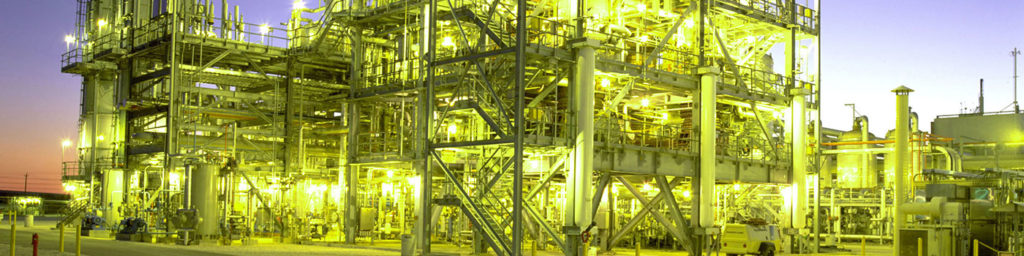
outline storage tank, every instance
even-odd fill
[[[917,175],[921,173],[921,161],[923,157],[922,152],[922,136],[920,132],[914,131],[910,135],[911,142],[908,143],[909,151],[908,149],[909,158],[907,161],[908,169],[905,173],[905,178],[906,184],[911,184]],[[885,154],[884,167],[884,184],[888,187],[893,187],[895,179],[894,175],[895,171],[895,160],[894,151],[892,150]],[[886,135],[886,140],[893,141],[895,140],[895,130],[889,130]],[[886,148],[893,149],[896,143],[887,143]]]
[[[837,155],[837,161],[836,165],[837,175],[837,185],[841,188],[874,188],[877,184],[877,172],[874,167],[873,160],[874,156],[870,154],[862,152],[845,152]],[[859,128],[851,131],[841,133],[839,138],[841,142],[856,142],[863,141],[863,133]],[[857,150],[866,149],[873,146],[865,144],[860,144],[856,145],[844,145],[836,146],[840,150]]]
[[[217,165],[213,164],[199,164],[192,172],[190,191],[191,191],[191,201],[194,209],[196,209],[200,218],[200,222],[196,231],[196,237],[201,238],[216,237],[219,233],[219,216],[217,188],[218,182],[217,176],[219,169]]]

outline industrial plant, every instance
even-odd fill
[[[284,23],[254,23],[244,14],[249,1],[205,0],[76,0],[75,22],[59,70],[81,77],[81,101],[75,152],[62,162],[62,181],[71,198],[56,225],[85,235],[139,243],[246,246],[271,243],[385,248],[407,255],[760,255],[829,253],[869,245],[886,247],[885,255],[967,256],[972,255],[1024,255],[1024,113],[985,111],[983,103],[975,110],[920,121],[912,110],[915,90],[896,82],[879,102],[895,102],[896,119],[822,115],[820,72],[820,19],[818,0],[295,0]],[[822,127],[822,119],[853,119],[853,127]],[[872,134],[868,127],[893,127],[885,134]]]

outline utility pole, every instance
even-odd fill
[[[1014,48],[1011,52],[1011,57],[1012,55],[1014,62],[1013,69],[1013,73],[1014,95],[1014,102],[1013,100],[1014,109],[1015,113],[1020,113],[1020,111],[1017,98],[1017,77],[1018,79],[1017,70],[1017,56],[1021,54],[1021,50],[1020,52],[1017,48]]]
[[[854,120],[857,118],[857,114],[856,110],[855,105],[854,103],[846,103],[848,104],[844,104],[844,106],[851,107],[852,115],[852,119],[850,120]]]
[[[984,115],[985,111],[984,106],[984,89],[983,85],[984,79],[980,79],[979,84],[979,101],[978,114]]]

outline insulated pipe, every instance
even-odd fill
[[[575,45],[577,52],[577,68],[574,86],[576,101],[576,141],[574,149],[574,158],[569,179],[572,190],[567,196],[573,207],[566,207],[566,220],[571,220],[574,226],[584,228],[591,224],[591,199],[593,163],[594,129],[594,120],[595,76],[596,58],[595,47],[600,44],[594,39],[588,39]]]
[[[716,111],[717,84],[721,71],[716,67],[703,67],[697,70],[701,76],[700,80],[699,113],[700,122],[699,123],[699,154],[700,158],[699,163],[699,190],[697,194],[699,195],[699,226],[703,228],[709,228],[714,226],[713,206],[715,202],[716,158]]]
[[[227,0],[222,0],[221,3],[221,17],[220,15],[221,21],[221,38],[227,39],[228,38],[230,34],[229,33],[229,22],[230,18],[228,10]]]
[[[231,27],[232,39],[237,40],[241,40],[241,35],[239,32],[239,27],[242,25],[239,23],[240,17],[240,7],[237,5],[235,5],[233,15],[232,14]]]
[[[895,197],[893,202],[894,212],[894,220],[893,224],[894,230],[894,244],[894,255],[899,256],[899,250],[901,243],[899,233],[903,226],[905,219],[904,210],[902,206],[906,196],[904,180],[905,170],[907,167],[909,133],[910,129],[909,93],[914,91],[904,86],[901,86],[891,91],[896,94],[896,117],[895,140],[895,165],[894,169],[895,185]]]
[[[918,114],[915,112],[910,112],[910,130],[912,133],[916,133],[919,129],[919,123]],[[908,106],[908,110],[909,112],[909,108]]]
[[[793,228],[802,229],[806,228],[805,212],[807,205],[807,189],[806,178],[808,161],[806,152],[807,144],[806,95],[809,94],[808,90],[801,88],[791,90],[792,98],[792,122],[791,126],[792,130],[792,156],[793,180],[795,192],[795,198],[792,211],[792,222]]]
[[[862,168],[867,169],[860,172],[862,174],[858,179],[860,180],[859,184],[866,185],[875,184],[870,179],[875,179],[878,175],[864,175],[870,173],[871,173],[871,163],[873,156],[869,154],[863,154],[860,156]],[[870,140],[869,122],[867,116],[861,116],[855,117],[854,124],[859,127],[861,134],[861,142],[866,142]],[[871,147],[867,144],[863,144],[859,147],[866,152]]]
[[[934,197],[928,202],[922,202],[908,203],[901,206],[901,210],[906,214],[917,215],[925,215],[933,217],[941,217],[943,212],[943,207],[947,201],[947,197]]]
[[[859,116],[854,119],[854,124],[856,127],[860,127],[861,133],[862,142],[870,141],[868,140],[870,139],[869,132],[869,128],[868,118],[869,117],[861,115],[863,116]]]
[[[940,146],[933,146],[934,149],[940,152],[945,155],[948,163],[948,170],[955,171],[962,171],[961,159],[960,158],[959,153],[952,149],[946,147]]]

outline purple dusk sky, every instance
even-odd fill
[[[1024,1],[1008,0],[969,1],[939,0],[888,1],[884,0],[834,1],[824,0],[823,6],[822,31],[822,116],[826,127],[848,130],[852,123],[847,103],[856,103],[858,112],[870,116],[872,132],[880,136],[894,126],[894,95],[888,91],[903,84],[917,91],[911,95],[911,105],[921,117],[921,130],[927,130],[935,115],[959,113],[962,107],[977,108],[978,78],[985,78],[987,111],[1001,111],[1013,101],[1012,59],[1009,53],[1014,47],[1024,48]],[[0,190],[22,190],[24,174],[29,173],[28,191],[61,192],[60,180],[61,139],[76,137],[80,95],[80,77],[59,72],[60,56],[66,49],[62,38],[74,28],[75,1],[44,0],[40,1],[8,1],[0,11],[0,115]],[[235,1],[229,4],[241,4],[247,22],[278,24],[288,17],[292,0]],[[73,149],[66,150],[66,159],[75,158]]]

